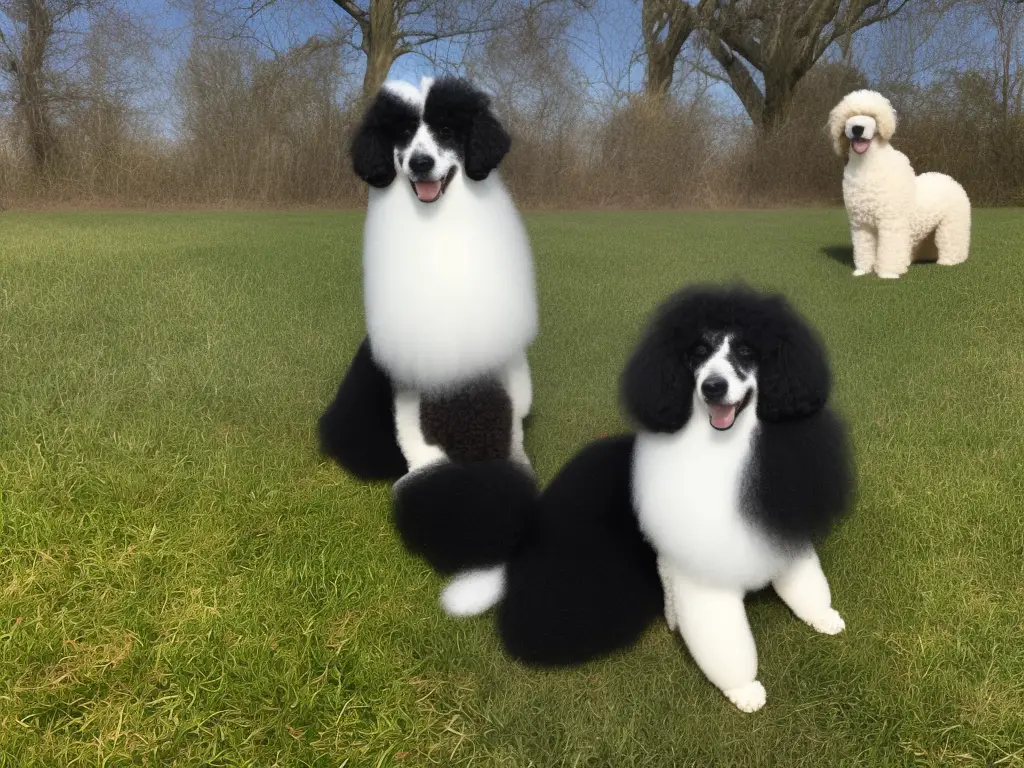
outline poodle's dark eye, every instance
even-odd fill
[[[696,358],[704,358],[711,352],[706,344],[701,343],[697,345],[691,350],[691,354]]]
[[[437,131],[437,136],[439,140],[446,141],[451,140],[454,136],[454,132],[452,128],[447,126],[441,126]]]
[[[736,350],[736,354],[741,358],[748,359],[754,356],[754,350],[750,346],[746,344],[739,344]]]

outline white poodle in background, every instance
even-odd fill
[[[876,91],[860,90],[849,94],[831,111],[828,126],[836,153],[841,157],[849,150],[843,183],[844,202],[850,221],[854,253],[855,277],[876,271],[879,277],[894,279],[905,273],[912,261],[936,260],[930,241],[933,234],[938,265],[957,265],[967,259],[970,241],[971,205],[965,190],[951,177],[938,173],[926,173],[916,176],[908,158],[889,144],[896,128],[896,113],[888,100]]]

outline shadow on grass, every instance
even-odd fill
[[[915,266],[925,264],[937,264],[938,252],[933,231],[915,247],[913,254],[913,262]],[[841,265],[851,268],[854,266],[852,245],[843,245],[835,244],[821,247],[822,253]]]
[[[842,265],[853,268],[854,264],[853,259],[853,248],[849,245],[829,245],[822,248],[822,252],[831,259]]]

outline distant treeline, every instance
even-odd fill
[[[493,91],[497,108],[515,140],[501,171],[522,207],[712,208],[840,204],[842,160],[833,155],[824,126],[830,108],[850,89],[873,86],[889,95],[900,116],[894,144],[909,156],[917,171],[944,171],[962,182],[976,205],[1024,205],[1024,6],[1010,0],[932,0],[816,5],[837,7],[799,38],[788,18],[808,5],[791,0],[682,4],[677,0],[641,0],[643,27],[635,36],[645,76],[639,87],[593,89],[577,62],[580,52],[569,44],[580,14],[594,9],[591,0],[457,0],[519,21],[486,29],[480,44],[462,46],[462,60],[438,65],[466,74]],[[359,75],[347,57],[346,38],[315,35],[273,54],[231,20],[251,19],[226,0],[191,0],[191,40],[165,80],[168,103],[142,110],[139,96],[160,67],[153,53],[155,32],[130,13],[122,0],[19,0],[10,8],[0,5],[0,51],[8,110],[0,118],[0,204],[7,207],[64,206],[171,207],[210,206],[362,206],[366,190],[351,173],[346,147],[362,103],[403,51],[419,45],[397,16],[391,39],[376,42],[389,54]],[[939,67],[951,42],[963,38],[957,24],[972,24],[971,55]],[[404,10],[395,0],[363,0],[346,4],[353,29],[360,29],[362,9]],[[869,22],[877,32],[866,50],[856,46]],[[360,43],[359,56],[376,62],[374,48]],[[423,37],[455,37],[459,29]],[[282,0],[253,6],[285,7]]]

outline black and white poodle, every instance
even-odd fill
[[[532,392],[526,350],[537,333],[536,293],[530,245],[521,218],[495,170],[510,147],[510,138],[493,113],[487,96],[461,79],[424,79],[418,87],[404,82],[387,82],[369,106],[350,148],[354,170],[370,187],[363,248],[364,293],[367,335],[319,426],[321,448],[354,475],[366,479],[398,479],[393,490],[394,520],[407,549],[424,557],[439,573],[458,574],[441,597],[450,614],[469,614],[486,610],[500,596],[504,575],[502,564],[519,541],[536,498],[535,482],[523,446],[523,421],[531,407]]]
[[[540,499],[541,516],[527,544],[508,566],[506,592],[497,620],[506,649],[515,657],[534,664],[574,664],[633,643],[662,609],[671,629],[678,630],[699,668],[741,711],[755,711],[765,703],[765,690],[757,678],[757,655],[744,607],[744,595],[771,585],[796,616],[826,635],[841,632],[845,623],[831,605],[830,591],[813,546],[848,508],[853,486],[852,462],[844,425],[826,405],[831,382],[825,351],[816,334],[781,297],[760,295],[745,289],[696,288],[680,292],[662,306],[628,362],[621,381],[622,404],[639,429],[636,435],[603,440],[586,447],[556,478]]]

